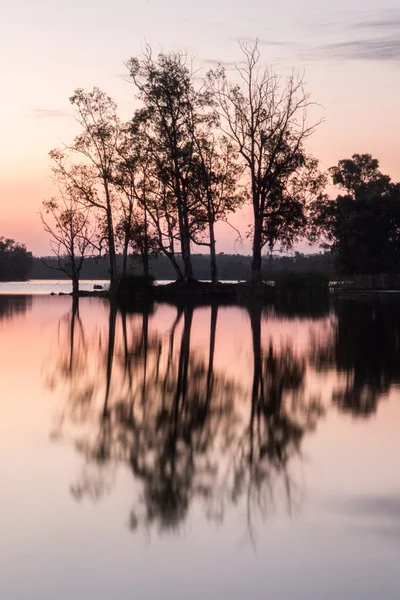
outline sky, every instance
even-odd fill
[[[322,170],[355,153],[369,152],[379,159],[382,170],[400,181],[398,147],[400,136],[400,9],[398,0],[361,0],[328,2],[320,0],[283,0],[279,2],[264,0],[204,0],[196,3],[184,0],[70,0],[64,4],[50,0],[2,0],[0,27],[0,234],[24,242],[35,255],[49,254],[49,243],[42,229],[38,213],[42,202],[54,192],[48,153],[52,148],[71,142],[78,130],[69,98],[77,86],[89,90],[97,85],[115,99],[122,118],[129,118],[135,108],[134,89],[126,77],[125,61],[138,54],[146,41],[156,50],[182,49],[195,58],[196,65],[205,72],[221,61],[231,71],[233,61],[241,60],[238,40],[253,41],[258,38],[263,62],[284,75],[294,68],[304,72],[307,90],[316,104],[315,115],[325,120],[309,143],[309,149],[320,161]],[[218,252],[249,252],[249,242],[238,243],[232,230],[226,225],[220,225],[217,238]],[[243,211],[233,218],[233,222],[244,234],[250,221],[248,213]]]

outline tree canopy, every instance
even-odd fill
[[[390,177],[381,173],[378,160],[367,154],[354,154],[352,158],[339,161],[338,165],[330,169],[332,182],[345,192],[332,199],[326,196],[315,204],[315,222],[317,230],[323,238],[322,244],[334,253],[337,270],[345,274],[373,274],[398,272],[400,267],[400,185],[392,182]]]
[[[32,265],[33,260],[32,253],[28,251],[25,245],[17,242],[15,240],[3,237],[0,237],[0,281],[8,281],[25,280],[28,278]]]

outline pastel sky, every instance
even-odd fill
[[[383,170],[400,181],[398,150],[400,136],[400,10],[398,0],[337,0],[334,4],[320,0],[283,0],[279,2],[264,0],[204,0],[196,3],[184,0],[73,0],[63,3],[52,0],[3,0],[1,8],[0,40],[0,234],[25,242],[36,255],[49,254],[49,244],[42,231],[38,213],[42,200],[52,194],[48,150],[71,140],[78,129],[68,99],[76,87],[100,87],[117,100],[122,118],[129,118],[134,106],[134,89],[125,80],[124,61],[139,53],[146,39],[156,49],[182,49],[196,57],[197,64],[206,71],[220,61],[228,63],[240,58],[237,40],[253,40],[258,37],[264,62],[284,74],[293,67],[304,70],[307,87],[325,120],[310,144],[310,149],[320,160],[323,169],[356,152],[369,152],[379,159]],[[218,238],[218,251],[248,251],[248,244],[234,246],[235,235],[225,226],[221,226]],[[233,221],[244,232],[250,219],[242,212]]]

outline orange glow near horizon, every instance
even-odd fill
[[[310,142],[309,150],[320,160],[320,166],[324,170],[355,153],[370,153],[380,161],[381,169],[396,181],[400,180],[398,99],[400,94],[400,82],[397,71],[396,44],[397,13],[395,1],[385,0],[378,11],[373,0],[357,4],[350,10],[344,0],[339,0],[333,13],[311,0],[302,5],[289,0],[290,12],[279,5],[265,7],[259,0],[254,1],[254,18],[242,20],[243,7],[236,2],[215,6],[206,0],[219,23],[209,22],[200,6],[189,7],[179,0],[179,17],[172,15],[159,0],[143,4],[134,19],[116,20],[114,12],[101,1],[95,16],[90,9],[73,0],[65,8],[65,15],[62,20],[48,0],[39,0],[33,12],[30,0],[21,0],[19,10],[10,5],[6,10],[0,32],[14,50],[2,65],[3,84],[0,111],[2,122],[2,141],[0,145],[0,234],[26,243],[36,256],[49,252],[49,244],[42,230],[38,214],[42,201],[52,194],[51,167],[48,152],[53,148],[70,142],[79,130],[68,99],[76,87],[87,89],[98,86],[116,99],[122,119],[129,119],[135,105],[133,86],[125,81],[124,60],[140,52],[144,39],[149,40],[156,51],[178,48],[188,51],[205,73],[220,60],[227,66],[229,76],[233,74],[232,63],[241,59],[237,39],[252,40],[259,36],[262,60],[284,76],[294,68],[305,73],[306,89],[317,106],[310,110],[310,120],[317,114],[325,120]],[[218,230],[218,251],[248,253],[250,248],[247,240],[241,248],[235,245],[236,234],[225,225]],[[250,210],[232,217],[233,222],[245,237]],[[106,49],[102,35],[112,23],[115,28],[114,44]],[[124,0],[116,1],[129,17],[133,10]],[[25,41],[29,50],[14,47],[16,37]],[[74,27],[74,46],[70,42],[70,27]],[[272,16],[275,27],[267,28]],[[76,11],[80,12],[80,21],[76,22]]]

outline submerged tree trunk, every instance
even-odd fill
[[[71,318],[70,327],[70,350],[69,367],[69,371],[72,375],[73,367],[74,346],[75,336],[75,327],[79,312],[79,298],[77,295],[73,295],[72,304]]]
[[[252,387],[251,412],[249,426],[249,438],[250,442],[249,453],[249,459],[251,463],[254,458],[254,433],[256,416],[259,416],[261,407],[263,403],[263,390],[262,381],[263,375],[262,362],[261,333],[261,305],[250,308],[249,313],[251,325],[252,337],[253,363],[253,380]]]
[[[108,404],[111,384],[111,380],[113,364],[114,354],[115,340],[116,318],[117,314],[116,307],[110,302],[109,323],[108,341],[107,350],[106,375],[106,383],[105,396],[103,408],[103,419],[107,419],[109,416]]]
[[[213,390],[214,378],[214,356],[215,352],[216,330],[218,314],[218,304],[213,303],[211,307],[210,335],[209,348],[209,355],[207,375],[207,382],[206,403],[207,409],[209,405],[211,400]]]

